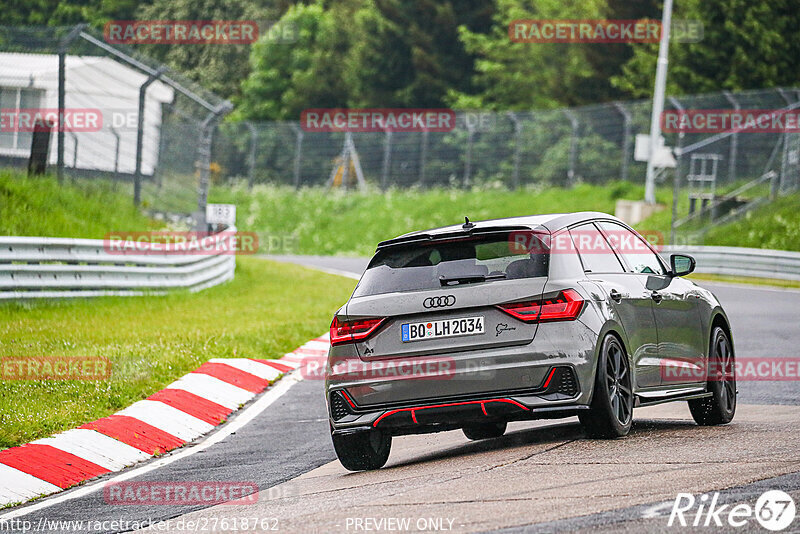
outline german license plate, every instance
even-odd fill
[[[473,317],[468,317],[439,320],[415,323],[405,323],[401,325],[401,337],[403,342],[409,342],[449,337],[454,337],[484,334],[484,316],[475,316]]]

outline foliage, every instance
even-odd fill
[[[724,90],[734,91],[796,85],[800,79],[800,20],[797,3],[792,0],[765,0],[757,2],[743,2],[739,0],[687,0],[676,3],[673,18],[700,21],[704,27],[703,39],[695,43],[671,42],[667,93],[673,95],[694,94]],[[658,45],[643,45],[634,49],[634,55],[618,75],[612,77],[612,83],[624,93],[633,97],[648,97],[652,93]]]

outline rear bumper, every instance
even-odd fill
[[[491,395],[472,398],[448,399],[439,399],[435,402],[423,402],[411,404],[379,407],[360,407],[344,389],[330,391],[328,399],[330,417],[334,433],[343,433],[380,429],[394,435],[424,433],[450,430],[471,424],[533,419],[569,417],[589,407],[578,402],[583,396],[574,367],[567,365],[551,367],[543,384],[530,392],[497,392]]]
[[[472,423],[567,417],[587,408],[591,398],[595,370],[596,334],[579,320],[540,325],[535,340],[523,346],[507,347],[493,351],[479,350],[452,354],[453,370],[437,378],[399,377],[328,374],[326,391],[331,427],[337,432],[342,432],[380,428],[393,434],[422,433],[459,428]],[[344,358],[344,353],[333,354],[337,348],[348,350],[345,346],[331,349],[333,360]]]

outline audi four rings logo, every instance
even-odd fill
[[[455,297],[451,295],[446,296],[442,296],[432,297],[426,298],[423,302],[423,306],[428,309],[433,308],[445,307],[454,305],[456,301]]]

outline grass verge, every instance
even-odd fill
[[[10,447],[58,432],[110,414],[146,397],[211,358],[278,357],[327,330],[333,312],[344,303],[355,285],[355,281],[286,264],[279,264],[251,258],[238,258],[236,277],[232,282],[194,294],[180,293],[162,297],[129,297],[8,304],[0,305],[0,357],[41,356],[105,356],[112,362],[112,377],[103,381],[0,381],[0,447]]]
[[[210,197],[213,202],[237,204],[237,227],[241,230],[254,231],[261,234],[261,252],[358,256],[371,256],[378,242],[408,232],[464,222],[464,216],[478,220],[544,213],[554,213],[590,210],[613,213],[617,198],[642,198],[644,188],[627,182],[616,182],[602,186],[582,184],[568,190],[560,188],[527,188],[514,191],[491,189],[458,190],[454,189],[401,190],[354,192],[331,191],[321,188],[295,190],[287,187],[257,186],[251,191],[244,187],[214,188]],[[659,201],[667,204],[669,191],[659,191]],[[292,244],[288,247],[281,247],[288,242]]]
[[[720,282],[751,285],[766,286],[780,288],[800,288],[800,281],[766,278],[745,277],[724,275],[719,275],[700,273],[693,273],[688,278],[694,281],[701,281]]]
[[[53,176],[29,177],[22,173],[10,170],[0,170],[0,235],[11,236],[34,236],[88,238],[102,239],[108,232],[158,229],[161,225],[143,215],[133,206],[130,186],[114,185],[107,181],[94,179],[72,180],[60,185]]]

